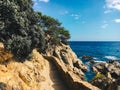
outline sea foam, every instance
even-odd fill
[[[115,56],[105,56],[104,58],[112,60],[117,60],[119,59]]]

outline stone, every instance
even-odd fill
[[[120,90],[120,86],[117,86],[117,90]]]
[[[75,67],[84,71],[87,71],[88,70],[86,66],[79,60],[77,60],[74,64],[73,62],[74,67]]]
[[[79,69],[75,67],[74,66],[73,71],[74,73],[80,76],[80,78],[84,78],[84,73],[80,70],[82,69]]]
[[[100,72],[105,74],[106,72],[106,70],[105,63],[98,62],[94,64],[93,63],[92,70],[96,72],[94,73]]]
[[[96,73],[98,73],[99,72],[97,68],[96,67],[92,67],[92,70]]]
[[[112,77],[109,71],[106,76],[107,78],[112,79]]]
[[[82,59],[87,60],[91,60],[95,59],[91,56],[84,55],[83,57],[82,55]]]
[[[0,83],[0,90],[14,90],[12,88],[5,83],[1,82]]]
[[[120,78],[119,80],[120,74],[120,62],[113,60],[115,61],[111,60],[113,61],[109,61],[104,63],[99,62],[92,65],[94,66],[92,67],[94,72],[96,73],[97,72],[101,73],[105,75],[105,78],[103,79],[97,80],[93,80],[92,84],[99,87],[99,89],[101,85],[102,87],[102,89],[105,90],[118,90],[120,85]]]

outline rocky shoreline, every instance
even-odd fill
[[[96,75],[93,79],[92,81],[91,79],[91,83],[96,86],[102,89],[103,90],[120,90],[120,62],[119,61],[111,60],[110,61],[104,62],[95,62],[93,63],[92,61],[93,65],[92,67],[93,71],[97,74]]]

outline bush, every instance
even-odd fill
[[[0,1],[0,42],[3,42],[5,46],[6,49],[12,52],[15,56],[22,59],[28,57],[31,53],[34,48],[39,48],[40,52],[41,51],[43,47],[45,42],[44,37],[44,32],[39,28],[41,27],[37,26],[39,20],[38,19],[38,14],[33,11],[32,6],[32,0],[4,0]]]
[[[102,74],[101,73],[97,73],[95,77],[94,76],[93,80],[105,78],[106,77]]]
[[[50,43],[55,44],[55,45],[60,43],[61,42],[65,44],[68,44],[67,40],[71,38],[70,37],[69,31],[65,29],[65,28],[61,26],[61,24],[58,20],[46,15],[43,15],[39,12],[38,12],[40,20],[39,24],[45,32],[45,33],[50,35],[51,37],[51,41],[49,41]]]

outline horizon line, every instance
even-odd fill
[[[114,41],[116,40],[108,41],[110,40],[106,41],[108,40],[105,41],[101,41],[103,40],[99,41],[93,40],[89,41],[85,40],[86,41],[80,40],[70,40],[67,42],[79,42],[77,41],[84,42],[120,42],[120,40],[118,41],[119,40]]]

